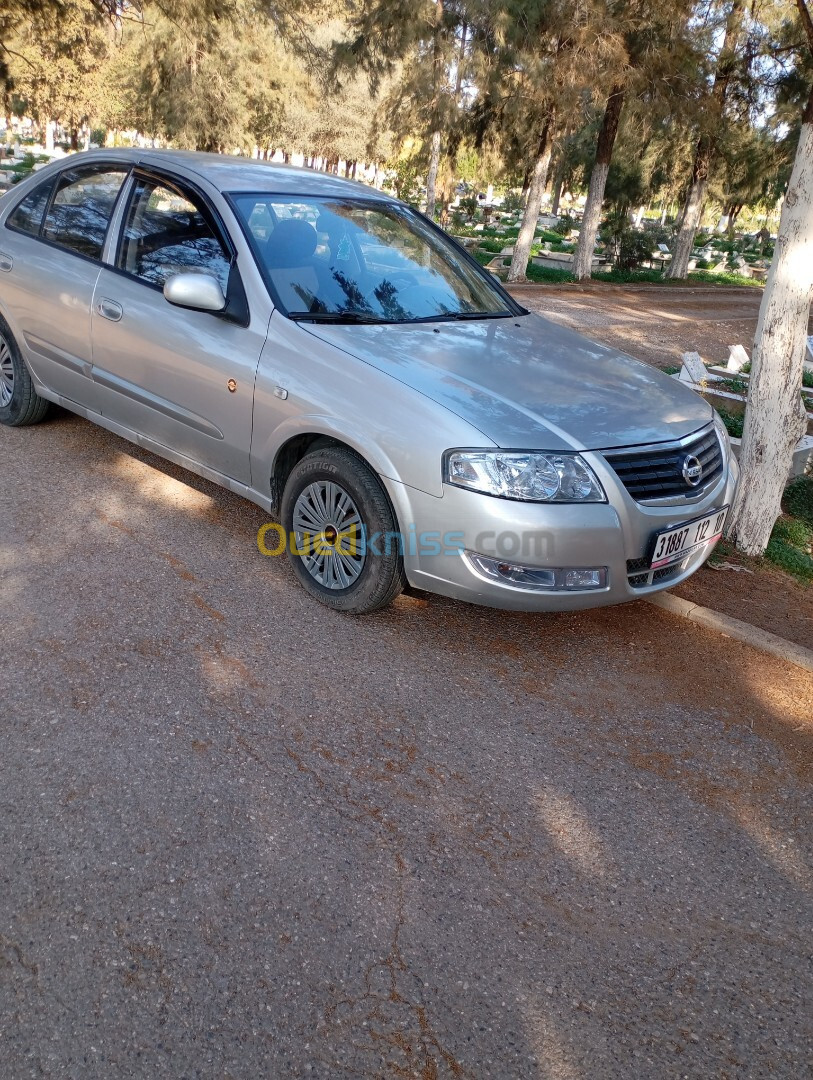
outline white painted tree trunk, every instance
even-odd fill
[[[706,184],[706,180],[695,180],[692,184],[684,207],[682,220],[674,248],[672,258],[665,275],[668,279],[679,280],[686,279],[688,272],[688,264],[694,244],[695,236],[701,220]]]
[[[507,277],[507,282],[525,281],[527,266],[540,212],[551,159],[552,141],[549,136],[544,139],[544,144],[535,162],[522,221]]]
[[[753,353],[740,462],[742,473],[727,532],[747,555],[763,554],[780,509],[781,497],[790,467],[794,447],[803,432],[804,421],[800,395],[808,322],[813,294],[813,120],[806,115],[782,212],[775,252],[761,304]]]
[[[53,152],[55,147],[55,133],[56,123],[52,120],[48,120],[45,125],[45,150],[49,153]]]
[[[574,258],[574,276],[578,281],[591,278],[593,254],[600,221],[606,183],[610,165],[596,162],[593,168],[589,185],[587,199],[584,207],[578,242]]]
[[[441,141],[441,131],[435,130],[431,136],[430,162],[427,179],[426,213],[428,217],[433,218],[435,210],[437,180],[439,168]]]

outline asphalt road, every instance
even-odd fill
[[[581,1080],[613,1078],[808,1076],[813,1053],[810,787],[813,701],[810,675],[643,604],[560,617],[503,614],[438,599],[401,598],[390,610],[362,620],[333,614],[305,598],[282,560],[260,557],[254,542],[263,512],[65,413],[36,428],[0,431],[0,701],[0,1073],[4,1079],[53,1078],[510,1077]]]

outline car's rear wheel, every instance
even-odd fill
[[[345,613],[366,614],[389,604],[403,589],[405,582],[397,524],[385,492],[376,476],[355,453],[340,447],[327,447],[308,454],[298,462],[289,476],[282,499],[281,518],[288,540],[288,557],[295,573],[306,591],[326,605]]]
[[[5,320],[0,317],[0,423],[10,426],[22,426],[36,423],[44,418],[49,408],[49,402],[36,393],[31,375],[23,360],[16,342]]]

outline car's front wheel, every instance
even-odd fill
[[[37,394],[29,371],[25,364],[13,335],[5,320],[0,316],[0,423],[9,426],[22,426],[36,423],[44,418],[49,408],[49,402]]]
[[[287,550],[293,570],[306,591],[328,606],[346,613],[365,614],[386,606],[401,592],[405,584],[400,534],[386,494],[376,476],[356,454],[344,448],[332,446],[310,452],[298,462],[289,476],[282,499],[281,520],[288,539]]]

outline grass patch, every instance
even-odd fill
[[[510,246],[502,239],[495,239],[487,238],[480,241],[480,248],[492,253],[499,254],[504,246]]]
[[[714,285],[743,286],[754,288],[763,288],[764,283],[752,278],[733,272],[716,272],[697,270],[689,273],[689,280],[693,282],[701,282]]]
[[[722,388],[732,393],[743,394],[747,393],[748,385],[744,379],[736,377],[723,379],[719,382],[712,384],[715,388]]]
[[[494,255],[487,251],[476,250],[469,252],[476,260],[480,265],[485,266],[494,258]]]
[[[665,284],[662,271],[653,269],[643,269],[623,271],[615,268],[608,271],[597,272],[592,275],[595,280],[621,284],[636,283],[648,283]]]
[[[782,503],[785,512],[813,528],[813,476],[800,476],[791,481],[785,490]]]
[[[781,518],[775,527],[765,552],[766,559],[802,582],[809,583],[813,582],[813,559],[808,550],[804,550],[780,536],[776,536],[777,528],[783,523]]]
[[[660,369],[666,374],[671,376],[679,373],[681,369],[681,366],[670,365],[665,366]]]
[[[526,276],[529,281],[540,283],[571,283],[575,280],[573,274],[567,270],[555,268],[540,267],[529,263],[526,272]]]
[[[733,414],[722,408],[718,408],[717,411],[725,426],[730,437],[742,438],[744,419],[744,415],[739,415]]]

